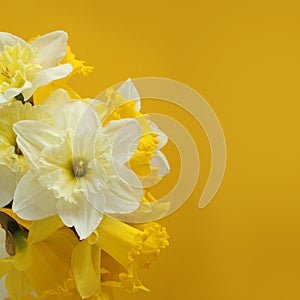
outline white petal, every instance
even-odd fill
[[[1,193],[0,202],[0,207],[3,207],[9,203],[13,198],[14,192],[16,188],[17,180],[17,173],[12,171],[9,167],[4,165],[0,165],[0,189]]]
[[[6,233],[4,229],[0,228],[0,259],[3,258],[9,257],[9,255],[6,250]],[[1,282],[0,284],[0,292],[1,290]]]
[[[118,174],[116,174],[114,178],[109,181],[104,188],[106,199],[105,208],[105,212],[110,213],[118,213],[123,214],[132,212],[136,210],[139,206],[144,193],[143,188],[136,174],[123,165],[118,168]]]
[[[64,169],[64,171],[70,172],[72,169],[71,165],[72,153],[72,145],[70,145],[70,141],[66,138],[64,141],[56,145],[54,143],[52,146],[48,147],[42,152],[40,161],[45,169],[43,168],[39,170],[40,174],[40,176],[47,176],[47,173],[54,171],[54,169]]]
[[[72,149],[73,155],[75,159],[82,158],[87,161],[91,161],[94,157],[94,153],[96,138],[97,133],[101,127],[101,122],[99,117],[93,106],[86,102],[75,100],[77,101],[72,101],[63,106],[61,110],[59,111],[55,121],[55,126],[62,130],[73,129],[74,135],[73,144],[71,145]]]
[[[39,54],[37,63],[41,64],[45,68],[47,68],[55,66],[65,57],[68,40],[68,36],[66,32],[62,31],[55,31],[39,37],[33,41],[32,41],[31,45],[39,50]]]
[[[159,142],[157,146],[157,149],[160,149],[166,145],[168,141],[168,136],[160,130],[156,124],[152,122],[151,123],[150,128],[151,132],[156,133],[157,135],[157,139]]]
[[[163,177],[163,176],[167,175],[170,171],[170,167],[168,162],[165,156],[162,152],[158,151],[156,151],[154,156],[151,159],[151,166],[160,168],[160,170],[158,173],[158,175]]]
[[[70,74],[72,70],[72,68],[71,64],[64,64],[62,65],[46,69],[44,69],[35,73],[32,80],[32,88],[25,90],[23,93],[25,99],[29,99],[31,96],[36,90],[36,89],[49,83],[55,80],[63,78]]]
[[[121,119],[123,120],[110,121],[104,129],[103,132],[112,136],[113,141],[112,144],[112,155],[115,162],[120,165],[125,163],[129,160],[136,150],[139,143],[140,137],[141,139],[142,132],[141,128],[138,122],[134,119]]]
[[[3,276],[0,280],[0,299],[5,299],[9,297],[9,296],[5,283],[6,276]]]
[[[78,128],[83,130],[91,128],[98,128],[101,124],[100,120],[96,112],[90,104],[86,102],[77,100],[75,101],[70,101],[65,105],[62,108],[59,112],[56,118],[55,125],[58,128],[62,130],[73,128],[74,130]]]
[[[35,168],[39,167],[39,159],[41,152],[44,148],[48,146],[50,147],[56,144],[60,144],[62,141],[62,132],[50,126],[45,123],[39,121],[29,120],[23,120],[25,121],[20,121],[14,124],[13,127],[14,130],[17,135],[17,143],[19,147],[22,151],[28,163]]]
[[[55,215],[57,213],[56,208],[57,199],[54,196],[52,192],[41,186],[38,180],[38,173],[32,170],[30,170],[23,176],[18,185],[15,192],[14,197],[13,205],[12,210],[21,218],[27,220],[36,220],[45,218],[51,216]]]
[[[6,101],[8,101],[12,99],[16,96],[31,88],[32,86],[31,82],[27,81],[25,81],[24,85],[22,87],[16,88],[11,88],[7,89],[4,93],[4,98],[5,96]],[[25,100],[29,99],[30,96],[26,98],[23,93],[24,99]]]
[[[140,96],[131,79],[129,77],[126,82],[122,84],[118,90],[117,90],[121,95],[124,99],[131,100],[135,100],[136,102],[136,107],[135,107],[137,111],[140,111],[141,105],[140,100]]]
[[[90,161],[94,159],[95,157],[95,147],[97,132],[97,128],[91,128],[87,129],[81,128],[77,128],[77,129],[74,135],[74,141],[72,151],[73,149],[73,156],[75,159],[82,158],[86,161]]]
[[[78,184],[83,193],[86,198],[90,203],[94,207],[100,212],[104,212],[105,202],[105,196],[103,191],[103,187],[101,175],[99,173],[96,166],[97,162],[98,161],[92,161],[90,163],[86,173],[82,178],[78,178]]]
[[[66,90],[62,89],[58,89],[52,93],[49,97],[44,100],[42,107],[48,112],[53,115],[57,115],[58,111],[63,107],[63,105],[67,103],[69,99],[69,96]]]
[[[97,228],[101,221],[103,216],[102,213],[95,209],[85,198],[83,194],[77,193],[75,196],[75,202],[69,202],[62,199],[58,200],[57,207],[58,213],[63,222],[66,226],[70,227],[74,226],[81,240],[82,239],[86,238]]]
[[[14,46],[18,44],[19,43],[22,47],[26,45],[27,43],[22,39],[9,33],[5,32],[0,32],[0,51],[3,51],[4,46],[8,45],[9,46]]]

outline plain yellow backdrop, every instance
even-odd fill
[[[123,292],[116,292],[115,300],[161,300],[166,299],[183,300],[187,299],[222,300],[300,300],[300,193],[299,189],[300,153],[299,131],[300,95],[299,87],[300,53],[300,1],[240,1],[236,0],[138,1],[104,1],[100,0],[70,1],[59,0],[45,1],[28,1],[1,2],[1,31],[8,31],[27,39],[37,34],[42,34],[58,29],[66,30],[69,34],[70,45],[77,56],[96,68],[88,78],[75,77],[70,84],[84,97],[93,97],[106,88],[129,77],[158,76],[178,80],[194,88],[205,97],[218,116],[222,124],[228,146],[228,159],[226,172],[222,186],[211,204],[203,210],[198,209],[197,205],[208,175],[210,159],[207,141],[200,127],[192,120],[186,124],[200,149],[202,168],[198,185],[191,198],[182,208],[162,222],[166,226],[171,237],[171,246],[162,253],[158,260],[146,273],[144,279],[151,292],[129,295]],[[175,119],[183,116],[177,112],[145,104],[143,110],[154,110],[172,114]],[[178,172],[171,144],[166,148],[174,173]],[[170,184],[173,174],[164,183]]]

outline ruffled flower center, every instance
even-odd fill
[[[31,77],[32,72],[42,68],[42,66],[38,64],[34,63],[38,55],[38,50],[34,48],[30,45],[26,45],[23,49],[20,44],[13,46],[4,46],[4,50],[0,54],[0,93],[4,93],[8,89],[13,87],[16,88],[22,87],[27,79]]]

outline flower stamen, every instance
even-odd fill
[[[87,165],[85,161],[81,159],[76,159],[73,164],[73,172],[76,178],[77,177],[83,177],[86,173],[87,169]]]
[[[11,77],[8,67],[6,65],[6,69],[0,73],[2,74],[1,75],[7,78],[8,79],[12,78]]]

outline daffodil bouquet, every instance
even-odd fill
[[[67,34],[61,30],[38,36],[27,42],[9,33],[0,32],[0,246],[0,299],[112,299],[112,288],[122,287],[131,292],[147,289],[141,281],[142,272],[168,244],[168,235],[163,227],[156,222],[135,224],[124,222],[121,217],[138,211],[141,204],[156,202],[150,192],[143,184],[142,177],[149,173],[153,177],[164,177],[170,170],[167,160],[160,150],[167,142],[167,136],[150,120],[149,116],[140,112],[140,101],[138,92],[130,79],[116,89],[107,89],[105,100],[83,99],[68,85],[68,79],[76,73],[87,75],[93,68],[85,65],[84,61],[77,60],[69,47]]]

